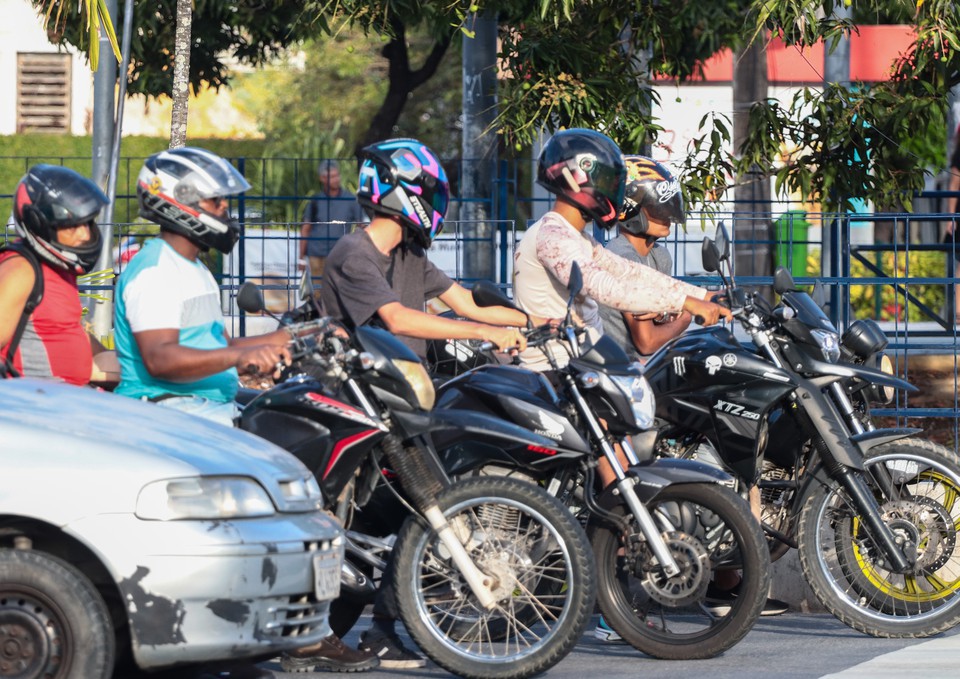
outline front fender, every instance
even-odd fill
[[[439,409],[434,411],[392,412],[391,417],[401,430],[405,439],[428,433],[452,431],[488,439],[496,439],[510,441],[514,445],[519,442],[557,452],[557,443],[551,439],[541,436],[519,426],[487,414],[456,409]]]
[[[709,483],[732,484],[734,480],[729,474],[715,467],[699,461],[685,459],[662,458],[632,466],[627,471],[627,476],[638,479],[634,489],[640,500],[645,503],[652,500],[665,488],[671,485],[686,483]]]
[[[850,436],[850,440],[857,445],[863,455],[866,456],[867,452],[873,448],[893,441],[914,436],[923,432],[923,430],[918,428],[891,428],[887,429],[879,429]]]

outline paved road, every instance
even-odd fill
[[[786,614],[782,616],[761,619],[755,627],[738,645],[719,657],[701,661],[661,661],[644,656],[627,646],[607,644],[593,639],[592,626],[575,651],[545,675],[549,679],[581,679],[585,677],[648,679],[671,679],[702,676],[706,679],[755,679],[774,677],[778,679],[899,679],[914,677],[929,679],[954,679],[960,675],[960,630],[929,640],[900,640],[878,639],[863,635],[843,625],[829,615]],[[363,674],[364,679],[397,679],[401,677],[442,677],[450,675],[429,662],[427,667],[419,670],[380,670]],[[278,662],[269,662],[261,665],[274,671],[279,679],[331,678],[331,673],[282,673]],[[356,644],[358,633],[353,632],[345,638],[348,643]],[[368,623],[362,619],[357,629],[365,629]]]

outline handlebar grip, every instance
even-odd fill
[[[698,324],[699,325],[703,325],[706,319],[702,315],[696,314],[693,318],[694,322]]]
[[[258,369],[256,365],[257,364],[249,363],[245,366],[245,373],[252,374],[258,374]]]
[[[488,352],[493,350],[497,348],[497,345],[489,341],[485,341],[480,344],[478,348],[480,352]]]

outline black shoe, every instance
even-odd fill
[[[373,669],[380,665],[378,658],[374,655],[349,648],[335,635],[331,635],[316,644],[283,654],[281,658],[281,666],[284,672],[297,673],[320,671],[343,672],[361,672]]]
[[[708,587],[703,605],[712,613],[717,616],[723,616],[729,613],[738,595],[739,585],[729,590],[720,590],[711,583]],[[760,615],[766,617],[779,615],[789,611],[788,603],[772,598],[767,598]]]
[[[426,666],[426,660],[414,652],[406,648],[398,636],[375,628],[371,628],[362,634],[359,647],[361,651],[373,654],[379,658],[381,667],[392,669],[411,669],[420,668]]]

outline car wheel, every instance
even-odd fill
[[[99,593],[85,576],[71,565],[53,556],[38,551],[0,548],[0,677],[50,677],[54,679],[109,679],[113,670],[115,647],[114,634],[107,609]]]

